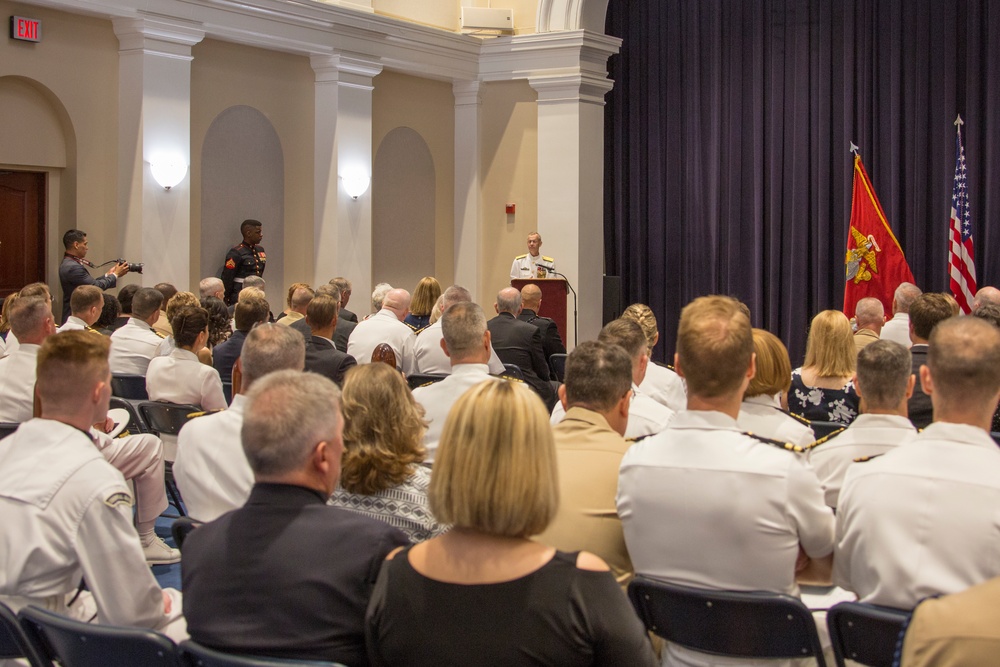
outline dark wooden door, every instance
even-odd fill
[[[27,284],[45,280],[45,195],[46,173],[0,170],[0,298],[4,298]]]

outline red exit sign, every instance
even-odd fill
[[[15,39],[36,42],[41,42],[41,25],[39,20],[23,17],[15,16],[11,16],[11,37]]]

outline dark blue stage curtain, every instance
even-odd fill
[[[661,336],[656,358],[672,360],[680,309],[691,299],[709,293],[731,294],[749,304],[754,325],[777,333],[788,345],[794,366],[802,361],[810,316],[821,310],[842,308],[845,252],[851,203],[852,161],[848,143],[857,143],[888,218],[922,289],[946,291],[948,224],[955,158],[955,116],[963,116],[979,285],[1000,284],[996,259],[1000,246],[1000,3],[986,0],[610,0],[606,32],[624,39],[621,53],[610,60],[610,75],[616,82],[606,109],[606,274],[621,275],[626,302],[647,302],[659,317]]]

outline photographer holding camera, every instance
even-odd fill
[[[63,294],[63,305],[61,321],[65,321],[70,314],[70,298],[73,291],[78,285],[94,285],[103,290],[116,286],[118,278],[129,272],[131,264],[121,259],[102,277],[95,279],[90,275],[87,267],[96,267],[93,263],[85,259],[88,249],[87,233],[72,228],[64,234],[63,239],[65,254],[59,269],[59,277]]]

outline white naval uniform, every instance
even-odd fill
[[[453,367],[450,375],[443,380],[426,386],[419,387],[413,390],[413,397],[426,411],[425,418],[429,423],[423,443],[427,453],[425,464],[433,463],[437,447],[443,431],[445,419],[455,402],[470,388],[486,380],[497,379],[489,374],[489,367],[485,364],[458,364]]]
[[[834,561],[834,583],[856,593],[863,602],[908,609],[926,596],[955,593],[1000,575],[1000,450],[987,432],[971,425],[935,422],[904,444],[875,459],[849,467],[840,496],[837,517],[837,546]]]
[[[787,442],[804,447],[813,443],[817,439],[811,427],[782,410],[777,396],[769,396],[763,395],[745,399],[741,405],[737,421],[740,427],[745,431],[758,435]]]
[[[57,328],[56,332],[61,333],[65,331],[82,330],[89,330],[90,326],[86,322],[81,319],[71,315],[64,324]]]
[[[12,331],[9,331],[5,343],[5,349],[4,354],[8,356],[12,355],[19,349],[20,345],[19,341]]]
[[[172,613],[166,617],[161,590],[148,567],[132,522],[132,498],[121,474],[107,462],[84,432],[54,420],[32,419],[3,441],[0,459],[0,553],[5,554],[0,566],[0,600],[16,609],[32,604],[88,621],[96,601],[98,621],[103,624],[144,627],[159,630],[179,641],[187,636],[181,612],[180,593],[167,589],[172,599]],[[72,607],[67,607],[83,576],[91,593],[82,595]]]
[[[40,346],[33,344],[21,344],[17,351],[0,360],[0,421],[18,423],[30,420],[33,415],[34,406],[33,401],[36,376],[37,357]]]
[[[254,478],[242,446],[241,433],[246,403],[245,395],[236,394],[228,410],[191,420],[183,426],[178,437],[177,457],[172,468],[189,514],[198,521],[207,522],[244,505],[254,483]]]
[[[917,433],[908,418],[894,415],[874,414],[861,414],[846,429],[827,439],[822,439],[820,443],[808,450],[808,458],[823,485],[827,505],[836,509],[841,488],[847,471],[857,458],[881,455],[912,439]]]
[[[142,320],[132,317],[121,327],[113,332],[111,336],[111,347],[109,357],[109,362],[112,373],[142,375],[146,375],[147,370],[150,360],[155,357],[157,348],[163,340],[161,336],[154,332],[150,326]]]
[[[663,366],[650,362],[647,366],[645,377],[639,387],[643,394],[676,412],[686,409],[687,398],[685,381],[675,372]]]
[[[553,258],[540,255],[534,257],[526,253],[515,258],[512,263],[510,274],[510,279],[522,279],[545,278],[550,277],[549,271],[555,271],[555,264]]]
[[[201,363],[193,352],[178,348],[168,356],[155,358],[150,362],[146,375],[147,392],[150,400],[197,405],[207,411],[222,409],[227,407],[220,377],[214,367]]]
[[[829,556],[834,544],[834,515],[823,502],[822,489],[809,464],[795,454],[744,434],[735,420],[721,412],[688,410],[677,414],[664,432],[633,445],[625,454],[620,468],[617,507],[635,572],[683,585],[720,590],[765,590],[798,596],[795,569],[800,544],[811,558]],[[665,664],[749,664],[744,660],[721,659],[668,644]]]
[[[909,335],[909,318],[908,313],[896,313],[889,321],[884,324],[880,333],[879,338],[883,340],[890,340],[899,343],[908,349],[913,345]]]
[[[447,375],[451,373],[451,360],[445,353],[441,345],[443,338],[442,322],[439,320],[406,340],[403,356],[403,371],[406,375],[419,374],[430,374]],[[503,363],[496,354],[491,345],[491,355],[488,364],[490,374],[501,375],[505,370]]]
[[[655,401],[641,392],[637,386],[632,384],[633,395],[630,402],[627,427],[624,437],[628,439],[637,439],[656,434],[662,432],[675,415],[675,411]],[[557,400],[550,416],[550,424],[555,425],[561,422],[566,415],[566,411],[561,402]]]
[[[347,354],[355,358],[358,364],[366,364],[371,363],[372,353],[379,344],[386,343],[392,348],[396,356],[396,363],[397,369],[402,369],[404,349],[407,339],[413,336],[413,330],[405,324],[401,322],[391,310],[383,308],[379,312],[360,322],[351,333],[348,342]]]

